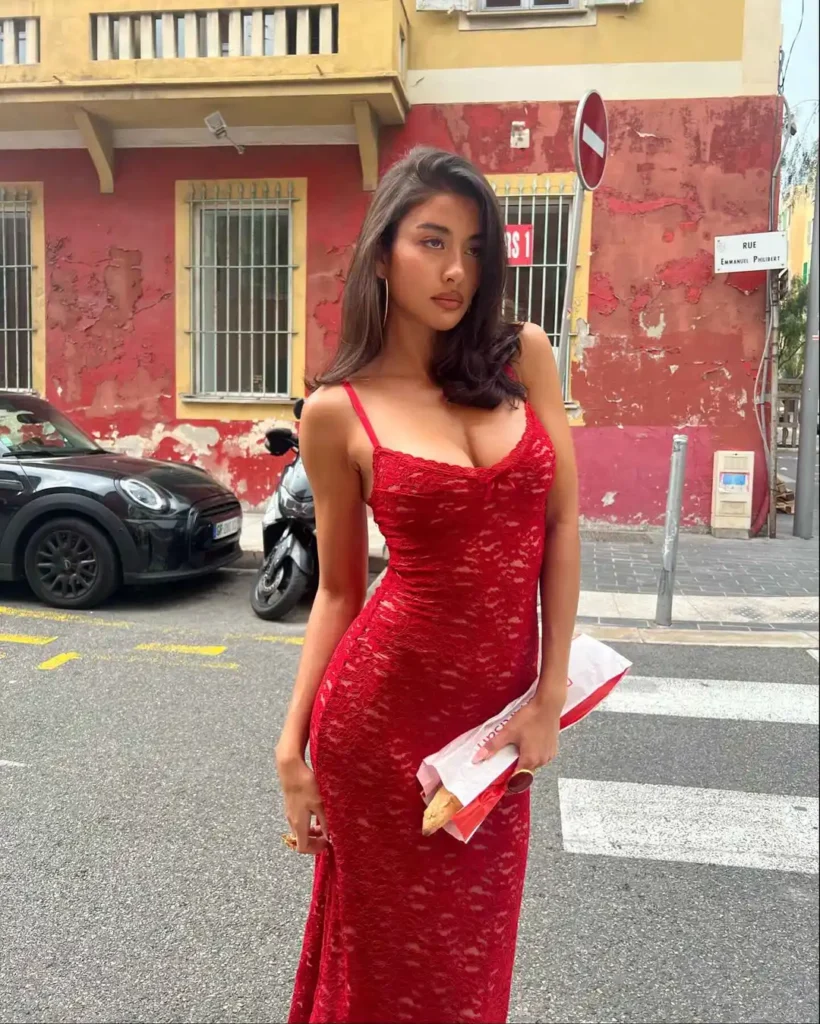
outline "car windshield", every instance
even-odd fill
[[[55,456],[83,453],[88,454],[97,453],[103,450],[86,436],[62,414],[46,402],[38,400],[21,402],[0,398],[0,456],[32,457]]]

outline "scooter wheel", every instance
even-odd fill
[[[307,590],[309,578],[296,564],[292,559],[286,557],[273,580],[269,579],[269,561],[273,554],[270,554],[261,568],[251,591],[251,605],[256,615],[264,620],[273,621],[281,619],[297,605]]]

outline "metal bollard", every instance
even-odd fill
[[[672,613],[677,554],[684,485],[688,439],[687,435],[674,435],[665,521],[661,571],[659,581],[655,620],[656,624],[662,626],[670,626],[672,622]]]

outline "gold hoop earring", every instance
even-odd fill
[[[385,291],[384,312],[382,322],[382,330],[385,328],[389,309],[389,286],[387,280],[383,278]]]

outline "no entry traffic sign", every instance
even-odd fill
[[[577,109],[574,134],[574,155],[577,174],[585,190],[594,191],[600,185],[605,169],[608,147],[608,126],[605,105],[599,93],[591,89],[582,99]]]

